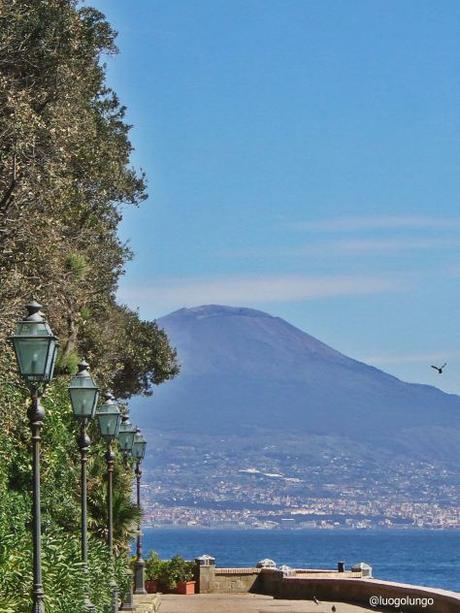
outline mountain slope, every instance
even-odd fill
[[[263,432],[277,438],[291,434],[341,437],[367,445],[377,445],[390,452],[441,459],[449,463],[457,461],[460,447],[460,398],[430,386],[405,383],[377,369],[343,355],[281,319],[252,309],[210,305],[177,311],[159,320],[159,325],[164,328],[177,348],[183,371],[177,380],[161,387],[154,398],[138,402],[139,419],[148,427],[150,419],[159,429],[216,435],[255,435]]]

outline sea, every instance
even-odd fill
[[[286,564],[295,568],[337,568],[337,561],[344,561],[347,569],[357,562],[366,562],[372,566],[374,578],[447,589],[460,592],[460,530],[345,530],[291,530],[179,528],[143,528],[144,559],[152,549],[164,559],[178,553],[187,559],[194,559],[203,554],[209,554],[216,558],[216,565],[223,567],[252,567],[261,559],[270,558],[279,565]]]

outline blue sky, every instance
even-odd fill
[[[350,356],[366,361],[406,380],[433,383],[449,391],[460,392],[460,317],[459,300],[460,262],[460,3],[447,1],[233,0],[98,0],[91,3],[104,12],[119,32],[120,55],[108,61],[109,81],[128,108],[135,151],[132,162],[148,174],[150,199],[139,209],[126,211],[121,232],[136,254],[120,287],[119,297],[150,319],[184,306],[217,303],[259,308],[284,318]],[[450,362],[442,378],[429,368],[429,363]]]

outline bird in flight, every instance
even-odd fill
[[[442,374],[444,369],[447,365],[447,361],[446,363],[439,367],[434,365],[431,365],[432,368],[436,370],[439,374]]]

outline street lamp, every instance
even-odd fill
[[[129,413],[121,416],[121,422],[118,435],[118,440],[120,448],[126,460],[132,452],[132,450],[137,429],[136,426],[131,423],[129,417]]]
[[[131,424],[128,412],[122,416],[118,437],[119,446],[123,454],[126,466],[128,466],[128,459],[132,452],[136,430],[136,425]],[[128,592],[120,607],[120,610],[127,611],[134,611],[132,571],[129,567],[127,571],[129,578],[129,587]]]
[[[145,456],[146,447],[147,443],[143,437],[139,428],[137,428],[132,449],[132,455],[136,462],[135,472],[137,484],[137,504],[139,512],[139,519],[136,552],[135,577],[135,594],[142,594],[146,593],[145,586],[145,562],[142,557],[142,542],[141,519],[141,499],[140,484],[142,473],[140,466]]]
[[[78,372],[72,379],[68,388],[69,394],[74,416],[80,423],[80,433],[78,439],[78,443],[80,451],[81,471],[81,552],[83,567],[87,579],[88,569],[88,549],[87,526],[87,456],[91,442],[86,430],[89,420],[93,418],[95,413],[99,395],[99,390],[89,372],[89,365],[83,360],[78,366]],[[96,610],[89,597],[89,586],[86,584],[85,609],[88,613],[96,612]]]
[[[27,311],[27,316],[17,324],[15,332],[8,338],[14,349],[19,370],[31,393],[31,403],[28,414],[32,435],[33,467],[33,520],[32,524],[33,538],[33,568],[32,613],[44,613],[44,592],[42,583],[41,560],[41,502],[40,479],[40,452],[41,432],[45,412],[39,399],[45,386],[52,378],[57,354],[57,339],[53,334],[41,311],[42,306],[33,299],[26,307]]]
[[[107,543],[112,561],[112,571],[113,570],[113,471],[115,456],[112,449],[112,443],[117,438],[119,431],[121,419],[121,415],[117,406],[111,393],[107,393],[105,397],[105,403],[99,407],[96,413],[98,420],[101,434],[107,444],[106,460],[107,464],[107,478],[108,482],[107,489],[108,531]],[[118,609],[118,589],[112,573],[111,587],[112,589],[112,612],[116,613]]]

